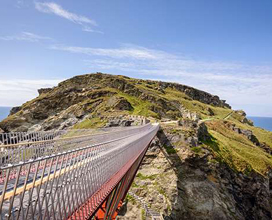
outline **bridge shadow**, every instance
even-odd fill
[[[189,196],[185,188],[183,180],[187,178],[188,174],[187,171],[191,172],[190,169],[196,169],[200,166],[198,157],[189,157],[184,160],[178,154],[176,149],[180,149],[175,147],[172,143],[174,143],[169,138],[163,129],[160,129],[157,134],[156,138],[154,140],[151,144],[150,149],[152,151],[156,148],[162,152],[170,167],[174,172],[177,179],[176,187],[177,193],[175,200],[170,200],[171,205],[172,209],[168,215],[163,215],[163,219],[167,220],[186,219],[195,219],[190,212],[185,210],[191,210],[187,203],[186,205],[186,200]],[[128,210],[128,199],[126,199],[118,215],[124,217]],[[215,149],[213,150],[218,150],[218,146],[214,140],[207,139],[206,141]],[[156,158],[152,156],[153,160]]]
[[[165,133],[161,128],[157,133],[157,137],[159,142],[158,146],[168,162],[175,173],[177,177],[177,189],[178,193],[177,197],[178,199],[182,197],[185,192],[184,191],[180,186],[182,175],[181,168],[184,163],[185,162],[181,160],[179,155],[178,155],[176,150],[169,139]],[[172,212],[168,215],[163,215],[163,219],[170,220],[174,219],[178,219],[175,212],[174,213],[173,208],[176,204],[175,203],[174,205],[175,201],[172,201]],[[180,200],[176,201],[176,202],[180,202],[178,201]]]

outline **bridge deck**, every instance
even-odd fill
[[[0,178],[0,211],[1,219],[63,219],[74,218],[72,219],[84,218],[93,214],[111,192],[120,182],[125,175],[127,181],[131,181],[132,176],[126,174],[145,151],[149,143],[155,135],[158,129],[157,125],[148,125],[117,131],[104,132],[97,134],[90,134],[76,135],[70,137],[65,134],[56,135],[52,138],[48,140],[26,141],[17,142],[12,144],[8,143],[2,147],[7,149],[2,156],[2,164]],[[20,155],[12,155],[14,150]],[[11,165],[7,164],[10,161],[15,162]]]

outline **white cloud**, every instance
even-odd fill
[[[266,116],[272,116],[272,66],[250,65],[242,63],[231,62],[206,61],[189,57],[181,56],[163,51],[157,50],[152,50],[147,48],[130,45],[118,48],[94,48],[86,47],[54,46],[52,49],[84,54],[88,55],[91,58],[84,61],[90,67],[92,71],[98,71],[113,72],[145,78],[177,82],[195,87],[219,96],[223,99],[226,99],[232,106],[244,106],[252,114],[257,115],[256,106],[259,106],[259,112],[266,112],[263,108],[271,110],[266,113]],[[247,107],[254,105],[254,112]]]
[[[4,36],[0,37],[0,40],[10,41],[17,40],[15,41],[20,41],[37,42],[47,40],[48,40],[52,41],[53,39],[49,37],[42,36],[28,32],[22,32],[21,34],[14,36]]]
[[[82,30],[87,32],[102,33],[104,32],[94,30],[90,27],[88,25],[94,26],[98,26],[97,22],[96,21],[85,16],[79,15],[68,11],[63,8],[59,5],[53,2],[35,2],[35,8],[39,11],[45,13],[54,14],[61,17],[66,19],[74,23],[78,24],[82,26]]]
[[[63,80],[2,80],[1,78],[0,83],[0,106],[17,106],[38,96],[38,94],[37,90],[41,88],[46,88],[55,86],[60,82]]]
[[[96,30],[94,30],[94,29],[87,26],[85,26],[81,29],[86,32],[90,32],[95,33],[104,34],[104,32]]]
[[[163,58],[166,54],[162,52],[155,51],[141,47],[136,47],[134,48],[130,47],[126,47],[115,49],[92,48],[86,47],[74,47],[68,46],[56,45],[51,47],[51,49],[66,51],[74,53],[80,53],[88,55],[92,55],[108,57],[118,59],[126,58],[130,59],[145,60],[154,60]]]

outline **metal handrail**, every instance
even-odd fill
[[[106,141],[112,139],[125,136],[132,133],[137,133],[147,128],[151,125],[149,124],[142,126],[138,126],[134,128],[125,129],[111,132],[107,132],[68,137],[63,136],[64,135],[70,134],[62,132],[57,134],[62,134],[62,136],[58,136],[55,133],[50,136],[55,138],[53,139],[39,141],[21,142],[12,146],[8,145],[1,145],[0,148],[1,149],[0,156],[0,168],[6,166],[10,164],[18,163],[22,161],[25,162],[29,160],[51,155],[81,147],[87,142],[89,144],[93,144]],[[77,134],[84,131],[78,130],[71,130]]]
[[[82,204],[102,187],[111,178],[130,161],[139,156],[139,155],[153,138],[158,130],[158,126],[147,125],[149,126],[142,126],[138,132],[131,130],[129,135],[121,137],[114,140],[112,139],[103,143],[91,144],[84,139],[76,143],[81,146],[68,151],[62,152],[52,155],[34,159],[26,162],[17,163],[0,170],[3,177],[3,182],[0,182],[0,213],[1,219],[52,219],[67,219]],[[86,208],[91,212],[94,208],[94,204]],[[95,200],[98,202],[102,195],[102,191]],[[86,217],[86,213],[82,211],[81,215]]]

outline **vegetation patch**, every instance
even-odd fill
[[[141,218],[142,220],[146,220],[146,213],[144,209],[141,209]]]
[[[131,114],[144,116],[146,117],[150,117],[159,118],[158,114],[150,110],[152,105],[155,105],[149,102],[143,100],[138,97],[132,96],[125,93],[119,92],[119,96],[123,97],[128,100],[128,102],[132,104],[133,110],[129,112],[131,113]]]
[[[135,198],[129,194],[127,194],[126,197],[126,201],[129,202],[130,202],[134,205],[137,203]]]
[[[149,175],[144,175],[141,173],[139,173],[135,176],[138,178],[142,180],[147,180],[147,179],[151,180],[155,180],[158,175],[157,174]]]
[[[130,186],[134,188],[138,188],[140,186],[134,182],[136,181],[133,181],[132,185]]]
[[[196,147],[192,147],[191,150],[197,154],[201,153],[202,150],[201,147],[197,147],[199,146]]]
[[[77,129],[86,129],[95,128],[99,128],[103,127],[106,123],[107,122],[102,120],[98,117],[96,117],[89,119],[85,119],[85,120],[77,124],[72,128]]]
[[[173,154],[177,153],[177,150],[175,148],[164,145],[164,147],[167,153],[169,154]]]
[[[247,174],[254,170],[259,173],[264,175],[272,165],[272,157],[254,144],[244,136],[233,131],[225,126],[224,121],[218,120],[207,123],[211,137],[209,141],[203,143],[210,148],[214,153],[215,157],[220,161],[226,163],[233,169],[240,172]]]

